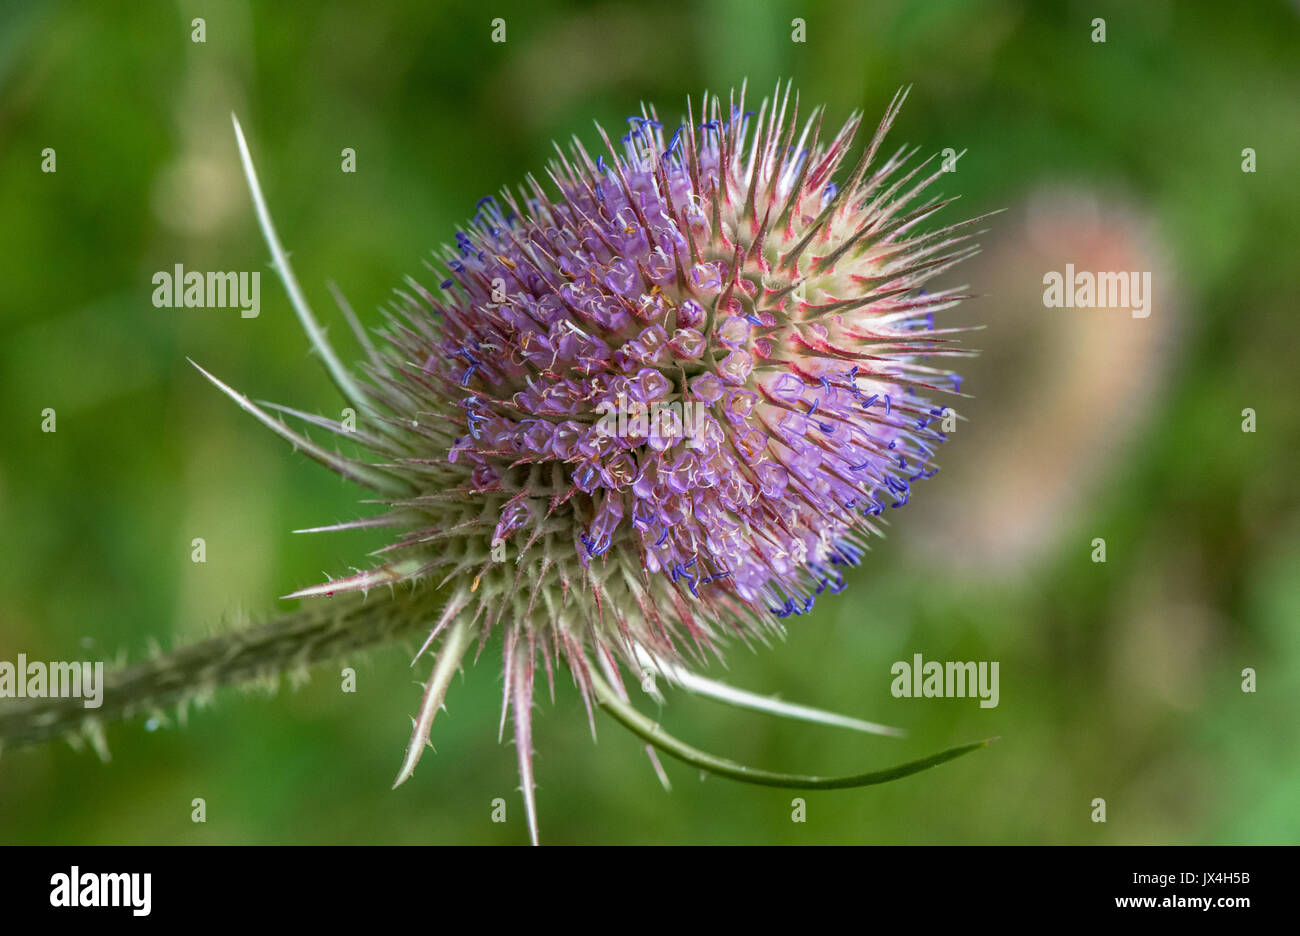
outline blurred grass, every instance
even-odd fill
[[[1131,401],[1145,427],[1106,465],[1082,515],[1060,515],[1055,538],[1014,576],[958,574],[914,560],[905,510],[842,597],[795,621],[783,647],[730,654],[730,681],[913,730],[903,742],[782,724],[675,695],[662,719],[690,742],[769,768],[844,772],[899,762],[963,740],[1001,734],[994,748],[899,783],[863,791],[810,794],[807,824],[790,822],[792,794],[706,780],[670,763],[675,792],[662,792],[634,739],[604,720],[592,745],[581,704],[563,677],[535,725],[544,842],[1294,842],[1300,839],[1300,521],[1294,482],[1300,423],[1296,299],[1300,292],[1300,11],[1281,1],[1225,10],[1219,3],[800,3],[534,4],[506,0],[492,4],[262,4],[9,5],[0,10],[0,385],[9,427],[0,448],[0,659],[124,652],[206,631],[238,611],[273,613],[277,595],[346,567],[381,537],[294,537],[290,529],[357,516],[356,492],[287,450],[206,385],[184,360],[189,355],[250,396],[328,412],[338,405],[267,266],[237,164],[228,112],[242,117],[277,224],[317,313],[333,321],[324,281],[335,279],[360,311],[371,309],[471,212],[475,199],[542,166],[555,140],[618,124],[644,99],[674,120],[689,94],[793,77],[806,105],[824,101],[833,120],[860,106],[873,121],[899,85],[915,85],[890,142],[970,150],[944,188],[971,214],[1019,204],[1037,187],[1062,180],[1120,194],[1147,213],[1171,252],[1182,301],[1159,393]],[[418,695],[402,651],[381,652],[360,666],[358,694],[340,694],[333,669],[269,700],[229,692],[185,729],[149,733],[138,723],[111,731],[112,764],[56,746],[0,759],[0,842],[523,842],[512,751],[496,744],[500,651],[489,648],[454,691],[415,781],[389,791]],[[1002,705],[892,699],[888,667],[919,649],[927,658],[1000,660]],[[150,275],[178,262],[191,269],[264,269],[263,314],[152,308]],[[964,321],[998,322],[999,290],[960,313]],[[981,427],[972,421],[942,453],[959,466]],[[1109,563],[1090,563],[1088,542],[1106,536]],[[188,561],[192,537],[207,537],[207,564]],[[1108,823],[1088,821],[1093,796],[1108,799]],[[808,43],[789,42],[791,17],[807,19]],[[487,41],[493,16],[509,23],[504,46]],[[339,172],[340,149],[356,147],[358,173]],[[207,18],[207,44],[188,41],[193,16]],[[1259,670],[1258,694],[1239,691],[1244,666]],[[1238,431],[1244,406],[1259,411],[1258,433]],[[510,823],[488,821],[495,796],[507,799]],[[58,173],[39,173],[42,148],[57,149]],[[39,432],[42,408],[58,410],[58,433]],[[1108,19],[1105,45],[1088,41],[1094,16]],[[194,796],[208,800],[208,823],[189,822]],[[1258,173],[1239,171],[1244,146],[1257,149]],[[1016,341],[993,327],[972,344]]]

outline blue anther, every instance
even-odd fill
[[[674,134],[665,153],[666,156],[672,156],[680,144],[683,128],[679,127]]]

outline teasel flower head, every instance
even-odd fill
[[[364,519],[319,529],[391,527],[397,535],[368,569],[295,592],[291,597],[323,602],[383,586],[409,617],[425,628],[433,662],[398,782],[410,777],[462,657],[498,639],[504,648],[502,731],[511,716],[531,835],[536,842],[530,715],[536,685],[567,669],[591,711],[595,702],[643,737],[662,779],[654,748],[738,780],[788,786],[853,786],[893,779],[965,753],[971,744],[885,771],[837,779],[771,774],[705,754],[671,737],[631,706],[622,676],[660,675],[671,684],[750,708],[886,734],[892,729],[744,693],[695,672],[729,643],[759,644],[846,587],[844,569],[859,564],[870,537],[934,475],[944,409],[935,398],[960,392],[960,380],[938,363],[959,351],[934,316],[966,297],[953,290],[925,291],[925,282],[972,253],[970,222],[923,228],[948,202],[927,194],[940,168],[903,149],[881,160],[879,150],[906,94],[900,91],[864,148],[855,148],[861,114],[828,136],[819,109],[802,121],[788,85],[750,110],[743,89],[726,100],[709,95],[677,125],[663,124],[652,106],[629,118],[620,139],[598,128],[599,148],[574,140],[539,177],[479,201],[473,218],[438,255],[429,284],[407,278],[377,339],[355,328],[368,359],[356,373],[343,366],[308,307],[274,232],[242,133],[236,128],[255,207],[295,309],[338,386],[360,415],[355,428],[293,410],[256,404],[207,375],[254,415],[309,455],[373,491],[385,509]],[[285,425],[272,408],[334,431],[370,453],[346,458]]]

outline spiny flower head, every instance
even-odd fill
[[[826,146],[818,141],[821,114],[811,116],[796,139],[787,92],[779,107],[764,101],[756,113],[710,99],[704,121],[666,130],[651,109],[629,120],[629,133],[593,160],[580,142],[550,167],[551,192],[531,177],[521,193],[481,199],[472,224],[445,252],[440,296],[418,289],[405,310],[418,327],[399,326],[392,336],[404,355],[397,376],[411,400],[387,399],[392,408],[410,411],[420,462],[455,480],[425,512],[430,521],[396,547],[432,553],[409,576],[447,567],[479,580],[486,628],[504,614],[552,644],[568,636],[584,647],[593,639],[625,651],[631,643],[667,653],[709,643],[714,630],[762,632],[776,619],[810,610],[817,595],[843,589],[839,567],[859,561],[862,537],[884,511],[905,506],[916,483],[931,476],[942,410],[921,393],[959,388],[958,378],[916,361],[948,350],[932,316],[960,298],[951,292],[916,292],[925,280],[964,256],[951,229],[915,234],[914,227],[946,202],[916,200],[938,174],[902,173],[903,153],[867,172],[902,95],[847,178],[835,181],[860,120],[855,116]],[[536,605],[552,582],[568,586],[573,617]]]
[[[414,769],[451,676],[469,647],[499,632],[504,639],[505,715],[512,708],[526,800],[533,809],[529,719],[535,667],[565,663],[588,703],[626,701],[618,666],[682,675],[681,661],[715,652],[726,637],[762,641],[825,594],[838,593],[886,513],[907,505],[917,483],[932,476],[944,411],[928,395],[960,392],[959,378],[925,360],[958,353],[933,315],[965,298],[953,290],[925,291],[924,282],[970,254],[966,221],[926,232],[918,226],[949,202],[925,194],[941,172],[903,149],[876,165],[877,152],[904,99],[899,93],[862,153],[851,159],[861,114],[825,141],[820,109],[801,123],[788,87],[749,111],[742,91],[725,103],[711,96],[673,128],[644,106],[617,144],[599,129],[603,149],[594,158],[578,139],[548,167],[549,186],[530,176],[519,190],[481,199],[471,223],[442,251],[432,290],[410,278],[393,303],[379,348],[363,332],[365,385],[342,368],[315,324],[283,259],[243,147],[254,198],[291,297],[344,392],[366,413],[355,431],[313,416],[305,419],[346,433],[378,457],[354,461],[321,449],[240,396],[240,403],[316,458],[383,494],[387,514],[323,529],[387,526],[402,530],[378,567],[294,593],[308,598],[406,582],[437,585],[426,649],[442,638],[399,782]]]

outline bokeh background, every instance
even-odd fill
[[[1295,484],[1300,435],[1300,7],[1284,2],[1069,2],[543,3],[44,3],[0,6],[0,568],[0,659],[139,655],[284,606],[276,597],[350,565],[382,539],[361,534],[297,537],[290,530],[359,516],[356,491],[290,451],[205,383],[186,355],[250,395],[336,416],[340,407],[270,270],[240,173],[229,113],[242,117],[277,224],[310,299],[350,358],[356,355],[324,284],[334,279],[366,319],[487,194],[545,164],[552,139],[593,138],[592,118],[614,128],[645,99],[675,121],[688,96],[748,81],[761,93],[786,76],[834,121],[861,107],[873,122],[901,84],[914,86],[890,142],[967,151],[939,188],[963,196],[948,218],[1005,208],[957,279],[984,294],[945,321],[986,326],[967,340],[984,355],[964,365],[963,423],[941,455],[944,469],[894,521],[844,595],[793,621],[783,646],[730,654],[728,681],[910,729],[904,741],[778,722],[673,693],[661,719],[694,744],[771,769],[840,773],[900,762],[961,741],[1000,735],[991,749],[879,789],[807,794],[807,822],[791,822],[791,793],[708,779],[669,761],[674,792],[663,792],[634,739],[605,719],[593,745],[580,702],[565,680],[535,718],[542,840],[556,843],[1293,843],[1300,839],[1300,523]],[[526,838],[511,745],[497,743],[500,649],[491,647],[456,686],[415,780],[390,792],[419,692],[404,649],[358,660],[359,692],[341,694],[336,666],[272,697],[228,691],[184,727],[110,729],[111,763],[57,744],[0,758],[0,843],[522,843]],[[243,321],[235,310],[153,308],[151,276],[178,263],[195,270],[264,270],[261,317]],[[1152,270],[1153,314],[1043,308],[1042,275],[1071,261],[1080,270]],[[1001,704],[891,698],[889,666],[917,652],[932,660],[999,660]],[[509,822],[490,822],[492,798],[506,798]],[[491,18],[507,20],[507,42],[490,43]],[[356,148],[358,172],[340,172],[342,148]],[[207,564],[189,560],[195,536],[207,539]],[[1090,821],[1093,797],[1107,799],[1107,823]],[[207,823],[191,823],[192,798],[207,800]],[[1258,692],[1241,692],[1243,668],[1257,669]],[[44,408],[57,410],[57,434],[39,430]],[[56,149],[57,173],[40,172],[43,148]],[[1107,563],[1091,562],[1093,538],[1106,538]],[[793,17],[806,19],[807,42],[791,42]],[[206,43],[191,42],[192,18],[206,19]],[[1091,42],[1094,17],[1106,19],[1106,43]],[[1242,172],[1244,148],[1256,150],[1257,172]],[[1246,407],[1257,412],[1256,432],[1241,431]]]

